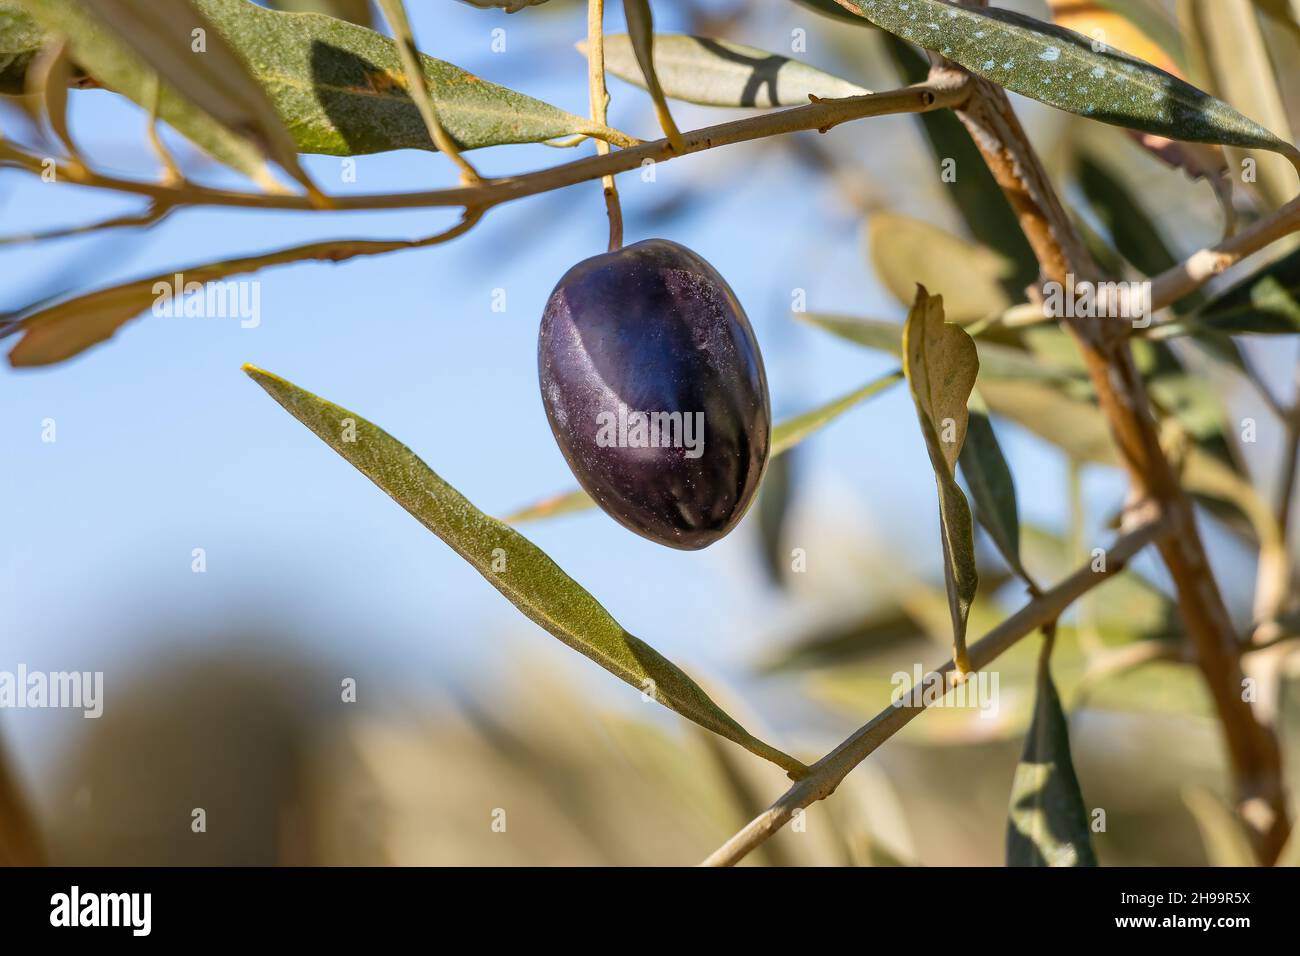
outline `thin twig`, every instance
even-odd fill
[[[67,238],[121,228],[134,228],[154,225],[168,216],[174,208],[155,203],[144,212],[123,215],[96,222],[69,227],[62,227],[42,232],[12,235],[0,237],[0,246],[41,242]]]
[[[590,108],[593,122],[600,126],[606,125],[609,96],[606,85],[603,33],[604,0],[588,0],[588,40],[587,49]],[[609,224],[609,251],[617,250],[623,243],[623,226],[620,200],[613,175],[605,175],[601,180]],[[611,151],[608,142],[596,140],[597,155],[606,155]]]
[[[1151,307],[1154,312],[1169,306],[1197,290],[1245,258],[1300,230],[1300,199],[1295,199],[1274,213],[1215,246],[1200,250],[1178,265],[1166,271],[1152,281],[1151,292]]]
[[[810,768],[811,772],[704,861],[705,866],[733,866],[792,820],[797,812],[832,794],[846,775],[926,708],[923,694],[915,704],[907,697],[889,706]],[[1158,515],[1134,526],[1107,550],[1104,570],[1094,571],[1090,562],[1055,587],[1041,594],[969,647],[972,666],[977,671],[985,668],[1020,640],[1055,621],[1075,600],[1120,572],[1136,554],[1171,531],[1171,524]],[[956,672],[952,659],[936,671],[950,687]]]
[[[1180,614],[1223,728],[1240,811],[1245,819],[1255,821],[1254,835],[1261,862],[1270,863],[1280,851],[1290,830],[1277,738],[1256,716],[1242,694],[1241,645],[1221,594],[1198,529],[1194,509],[1160,443],[1145,383],[1127,343],[1131,324],[1104,317],[1065,320],[1081,352],[1100,405],[1137,495],[1157,501],[1178,531],[1160,543],[1161,554],[1175,585]],[[1100,279],[1100,271],[1089,255],[1002,89],[980,80],[959,114],[1014,208],[1040,263],[1043,279],[1060,283]],[[1282,214],[1218,245],[1210,256],[1197,256],[1155,281],[1154,309],[1176,301],[1246,254],[1297,229],[1299,213],[1294,203]]]
[[[493,180],[474,186],[417,192],[332,197],[332,210],[367,210],[462,206],[487,207],[639,168],[647,160],[663,162],[685,154],[806,130],[825,131],[843,123],[874,116],[924,112],[957,106],[969,95],[964,81],[948,84],[925,84],[861,96],[818,100],[810,104],[702,128],[683,134],[685,149],[675,153],[666,139],[637,144],[603,156],[593,156],[522,175]],[[315,208],[308,197],[293,195],[272,196],[186,184],[183,188],[173,188],[55,164],[55,173],[60,182],[137,194],[179,206],[209,206],[310,211]],[[41,175],[44,159],[18,149],[12,143],[0,141],[0,166],[13,166]]]

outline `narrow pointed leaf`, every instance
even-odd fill
[[[967,405],[979,371],[979,359],[974,341],[962,328],[945,322],[942,296],[931,297],[923,287],[918,287],[916,302],[908,316],[903,338],[904,367],[935,476],[938,493],[946,582],[952,623],[955,659],[961,671],[969,670],[965,647],[965,634],[970,611],[978,587],[972,519],[968,501],[954,478],[955,467],[967,433],[969,415]]]
[[[1013,779],[1007,835],[1007,865],[1012,866],[1096,866],[1096,860],[1091,843],[1088,816],[1071,758],[1067,723],[1050,672],[1047,648],[1039,657],[1035,710],[1022,756]]]
[[[312,260],[337,262],[356,257],[420,247],[420,240],[332,240],[174,270],[95,291],[49,305],[42,304],[16,320],[15,329],[22,336],[8,355],[13,367],[36,367],[63,361],[112,336],[122,325],[156,305],[179,301],[174,296],[176,282],[191,289],[273,265]],[[231,316],[231,321],[239,321],[229,297],[239,292],[226,287],[217,301]],[[194,293],[202,297],[209,290]]]
[[[902,372],[894,371],[848,394],[825,405],[779,423],[772,429],[771,444],[771,455],[780,455],[800,444],[807,438],[846,412],[867,399],[881,393],[902,379]]]
[[[297,148],[262,86],[252,77],[242,56],[232,47],[190,0],[175,0],[163,5],[154,0],[81,0],[95,16],[146,63],[168,87],[218,122],[232,137],[249,141],[264,157],[276,163],[315,196],[319,194],[298,161]],[[85,43],[77,46],[78,57],[86,54]]]
[[[677,34],[656,34],[653,47],[655,72],[666,97],[704,105],[739,107],[766,107],[803,105],[808,103],[810,94],[824,99],[867,94],[871,91],[790,58],[728,41]],[[624,33],[604,37],[607,71],[626,81],[644,87],[645,83],[630,37]]]
[[[918,219],[893,213],[879,212],[871,216],[867,232],[868,251],[876,276],[901,305],[911,306],[917,283],[943,296],[947,321],[964,324],[1000,315],[1011,304],[1001,283],[1015,269],[1011,263],[998,254]]]
[[[1013,91],[1055,107],[1115,125],[1183,140],[1265,149],[1283,154],[1300,163],[1300,151],[1225,103],[1154,66],[1111,47],[1095,51],[1093,38],[1009,10],[964,8],[942,0],[911,0],[907,5],[890,0],[844,0],[877,25],[926,49],[937,51],[972,72]]]
[[[789,565],[784,545],[791,501],[793,496],[793,474],[796,455],[789,454],[770,459],[754,507],[758,546],[762,563],[770,582],[779,587],[784,584]]]
[[[763,673],[771,673],[838,666],[915,641],[925,633],[922,627],[900,604],[874,608],[865,614],[819,626],[780,649],[759,665]]]
[[[1073,370],[1023,351],[976,339],[982,379],[1021,380],[1060,385],[1064,387],[1086,389],[1086,381],[1081,370]],[[901,358],[903,325],[892,321],[815,313],[795,313],[799,319],[850,342]]]
[[[594,502],[586,492],[579,488],[568,492],[556,494],[524,507],[502,518],[507,523],[512,525],[547,519],[589,510],[595,507]]]
[[[774,457],[782,455],[859,403],[881,392],[901,379],[901,372],[893,372],[823,406],[777,424],[772,430],[770,455]],[[595,506],[585,491],[577,490],[552,496],[518,510],[502,519],[511,525],[583,511]]]
[[[268,90],[303,152],[352,155],[404,148],[434,149],[429,134],[406,88],[400,58],[394,41],[379,33],[338,19],[312,14],[287,14],[266,10],[244,0],[194,0],[253,66],[257,77]],[[489,82],[441,60],[422,55],[421,61],[440,122],[459,147],[466,150],[502,144],[539,142],[575,133],[592,134],[626,146],[632,143],[627,137],[546,103]]]
[[[901,359],[903,326],[899,322],[868,318],[820,313],[794,312],[796,318],[845,340]]]
[[[976,518],[988,533],[1009,567],[1027,581],[1031,580],[1021,561],[1018,505],[1014,479],[998,442],[987,408],[976,391],[969,404],[970,415],[966,437],[959,459],[962,474],[974,500]]]
[[[407,148],[434,150],[428,131],[407,91],[396,45],[389,37],[350,22],[320,14],[275,12],[245,0],[192,0],[242,58],[273,103],[300,152],[347,156]],[[505,144],[541,142],[573,134],[588,134],[626,147],[635,141],[609,128],[488,81],[430,56],[420,57],[438,115],[447,132],[462,150]],[[152,72],[123,44],[115,44],[86,12],[64,0],[32,0],[33,12],[41,14],[42,29],[29,29],[30,19],[9,0],[0,0],[0,29],[9,25],[12,32],[0,33],[0,92],[14,76],[20,84],[28,64],[52,30],[66,34],[91,33],[86,60],[74,55],[75,62],[110,87],[148,109],[153,93]],[[164,85],[159,106],[160,117],[219,160],[255,177],[262,166],[258,154],[240,140],[232,141],[221,126]]]
[[[407,447],[359,415],[331,403],[261,369],[245,366],[245,372],[283,407],[453,549],[524,614],[556,638],[637,689],[651,694],[668,708],[800,776],[807,771],[801,763],[754,738],[716,704],[694,681],[650,646],[625,631],[601,605],[536,546],[507,525],[484,514],[436,474]]]
[[[0,0],[0,94],[21,94],[25,92],[27,71],[32,61],[51,38],[46,31],[21,5],[17,0]]]
[[[1041,383],[1022,380],[1018,381],[983,378],[980,383],[980,394],[994,413],[1012,421],[1050,443],[1064,450],[1069,457],[1077,461],[1109,465],[1119,464],[1105,417],[1095,405],[1075,399]]]
[[[250,138],[235,134],[217,118],[165,81],[159,88],[154,68],[123,39],[86,8],[69,0],[26,0],[28,9],[47,32],[68,36],[73,60],[100,85],[119,93],[147,110],[157,94],[158,116],[212,157],[263,184],[270,182],[263,151]]]
[[[1116,248],[1126,260],[1145,276],[1157,276],[1178,263],[1177,259],[1157,226],[1146,213],[1138,199],[1112,171],[1086,152],[1078,157],[1076,173],[1089,206],[1109,233]],[[1195,302],[1195,296],[1189,296],[1174,307],[1186,308]]]

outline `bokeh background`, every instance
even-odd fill
[[[0,711],[0,732],[13,776],[40,824],[49,858],[62,863],[675,864],[697,861],[784,788],[780,773],[655,706],[527,622],[459,558],[282,411],[238,370],[249,361],[361,413],[405,442],[482,509],[498,515],[574,484],[549,432],[536,385],[536,329],[547,294],[572,263],[604,250],[607,223],[595,182],[501,207],[451,245],[345,263],[283,266],[261,273],[261,326],[242,330],[234,319],[138,318],[107,343],[52,369],[0,372],[0,669],[104,671],[104,717],[54,710]],[[596,511],[523,529],[629,629],[684,666],[762,736],[813,759],[887,703],[890,673],[947,657],[934,479],[906,390],[896,388],[845,415],[791,455],[787,494],[707,552],[680,554],[639,539]],[[915,118],[902,116],[706,152],[657,167],[655,182],[620,176],[628,242],[662,235],[711,260],[745,303],[763,349],[778,418],[830,401],[896,366],[892,359],[848,345],[793,318],[796,289],[814,311],[900,320],[905,312],[874,275],[862,238],[873,213],[900,213],[963,232]],[[1185,798],[1189,787],[1226,788],[1217,734],[1193,672],[1170,663],[1080,690],[1089,634],[1166,625],[1161,569],[1140,560],[1149,589],[1113,584],[1069,618],[1057,664],[1085,798],[1109,816],[1097,847],[1104,863],[1199,863],[1207,857]],[[842,790],[754,858],[766,863],[998,864],[1010,785],[1032,695],[1033,638],[1002,663],[998,719],[952,710],[928,714],[854,772]],[[326,215],[184,210],[151,229],[0,248],[0,310],[165,269],[330,237],[418,237],[447,227],[454,214],[436,210]],[[510,15],[451,2],[409,4],[422,50],[579,114],[586,112],[583,6],[568,0]],[[1016,475],[1031,567],[1050,581],[1106,540],[1125,487],[1117,472],[1085,467],[1076,485],[1060,450],[1010,423],[997,424]],[[793,29],[807,30],[806,61],[876,90],[900,83],[880,36],[788,3],[656,2],[659,30],[721,36],[788,53]],[[1122,135],[1015,101],[1054,171],[1081,136],[1110,156],[1178,251],[1214,242],[1220,227],[1211,191],[1155,163]],[[136,208],[129,198],[59,186],[0,171],[0,232],[13,234],[87,222]],[[73,93],[71,121],[84,151],[107,169],[153,174],[141,111],[107,92]],[[306,168],[328,191],[377,192],[455,184],[451,165],[438,155],[408,151],[360,158],[351,184],[334,157],[306,157]],[[590,143],[571,150],[515,145],[472,155],[484,174],[525,172],[590,153]],[[1209,540],[1239,615],[1247,615],[1253,570],[1247,552],[1214,525]],[[611,77],[611,124],[644,138],[657,135],[647,96]],[[1022,598],[990,556],[974,635]],[[173,137],[184,166],[203,182],[242,184]],[[1283,338],[1256,353],[1271,375],[1295,366],[1294,344]],[[675,105],[683,129],[720,122],[745,112]],[[1269,416],[1239,383],[1223,382],[1231,415]],[[1265,423],[1251,453],[1270,477],[1279,436]],[[789,574],[787,554],[805,549],[808,571]],[[190,832],[194,807],[207,810],[207,833]],[[341,702],[340,681],[357,680],[357,702]],[[192,549],[206,549],[207,572],[191,572]],[[622,30],[622,6],[613,3],[606,30]],[[56,421],[57,442],[41,442],[43,420]],[[505,29],[506,51],[491,52],[494,29]],[[1009,4],[1042,16],[1039,2]]]

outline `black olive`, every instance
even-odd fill
[[[771,415],[765,373],[755,337],[743,309],[723,278],[701,257],[679,244],[659,239],[640,242],[578,263],[563,276],[548,300],[539,335],[539,372],[543,401],[554,436],[577,480],[600,507],[629,529],[658,543],[685,550],[702,549],[730,532],[751,504],[769,456]]]

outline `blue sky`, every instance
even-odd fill
[[[0,444],[5,450],[0,502],[6,545],[0,552],[0,668],[105,670],[109,708],[115,683],[171,654],[222,654],[212,636],[246,629],[281,634],[290,653],[375,681],[371,686],[434,693],[441,683],[489,679],[499,668],[535,659],[565,670],[584,687],[621,687],[525,620],[454,554],[284,412],[238,370],[245,361],[267,368],[378,423],[407,444],[482,509],[497,514],[574,484],[548,430],[536,383],[536,333],[543,305],[556,280],[576,261],[604,250],[606,227],[598,183],[495,209],[467,236],[447,246],[350,262],[282,267],[260,273],[262,322],[253,330],[228,319],[140,318],[104,345],[48,370],[0,372]],[[758,562],[752,516],[731,537],[703,553],[675,552],[639,539],[596,511],[525,530],[628,628],[701,675],[726,682],[802,622],[885,582],[861,581],[845,543],[860,536],[866,549],[934,572],[938,531],[932,479],[907,393],[897,388],[839,421],[801,450],[794,544],[809,550],[810,572],[789,596],[767,585]],[[806,288],[810,309],[882,317],[902,316],[866,267],[857,215],[773,144],[757,142],[659,165],[655,184],[622,176],[628,242],[659,235],[684,243],[714,263],[746,306],[765,354],[776,414],[787,415],[843,394],[893,366],[796,323],[789,316],[792,289]],[[80,288],[327,236],[414,237],[443,229],[453,216],[440,210],[324,215],[206,210],[181,212],[148,233],[116,234],[0,251],[0,308],[14,308],[47,288],[53,274]],[[586,110],[585,65],[571,47],[585,32],[580,10],[508,16],[444,2],[411,6],[424,50],[577,113]],[[130,200],[40,182],[13,171],[0,173],[0,220],[5,234],[93,220],[128,209]],[[144,173],[153,169],[138,110],[105,92],[73,94],[73,125],[85,152],[109,168]],[[360,158],[355,185],[340,183],[337,158],[307,157],[307,169],[333,191],[395,191],[455,182],[449,162],[435,154],[406,152]],[[1064,465],[1036,441],[1004,428],[1027,519],[1060,526],[1065,484]],[[5,715],[4,735],[26,766],[38,770],[50,735],[77,733],[79,716],[26,712]],[[588,144],[571,151],[521,145],[471,154],[486,175],[525,171],[586,155]],[[909,117],[835,131],[867,154],[888,144],[917,148]],[[746,43],[775,50],[812,15],[785,4],[758,18]],[[644,95],[614,80],[613,124],[645,137],[655,132]],[[670,219],[650,219],[652,209],[692,181],[706,184]],[[686,128],[721,121],[729,112],[679,105],[675,113]],[[869,79],[814,42],[806,58]],[[507,28],[507,53],[489,52],[490,30]],[[206,549],[207,573],[191,573],[191,550]],[[1094,493],[1112,502],[1118,483],[1102,477]],[[40,441],[46,418],[57,422],[57,442]],[[674,7],[665,8],[660,29],[680,28]],[[506,291],[507,311],[490,310],[496,288]],[[237,182],[207,166],[204,178]]]

